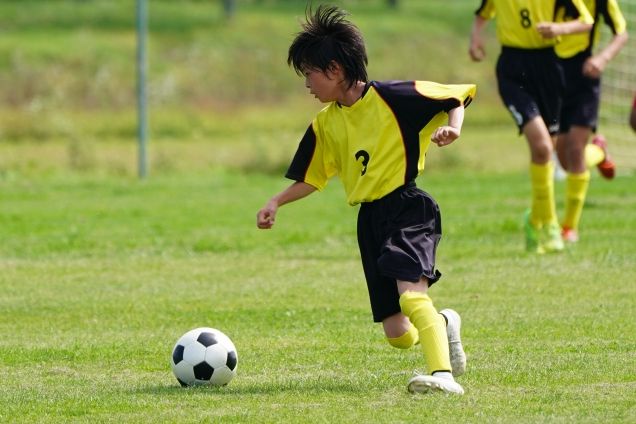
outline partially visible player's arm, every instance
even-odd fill
[[[592,24],[577,20],[562,22],[557,23],[553,22],[541,22],[537,24],[536,28],[543,38],[549,39],[559,37],[559,36],[573,34],[586,32],[592,30]]]
[[[485,46],[483,36],[484,29],[489,21],[479,15],[475,15],[471,32],[469,50],[469,55],[473,61],[480,61],[484,59],[486,54]]]
[[[606,66],[618,53],[628,41],[628,35],[626,31],[615,35],[606,47],[596,54],[587,59],[583,66],[583,71],[584,75],[590,78],[600,78],[601,75]]]
[[[464,118],[464,106],[462,105],[448,111],[448,125],[437,128],[431,137],[431,141],[441,147],[450,144],[460,136]]]
[[[630,120],[629,120],[631,128],[636,132],[636,96],[634,99],[634,103],[633,103],[630,115]]]
[[[317,190],[313,186],[303,182],[295,182],[284,190],[270,199],[263,208],[260,209],[257,214],[257,227],[261,229],[269,229],[274,225],[276,213],[278,208],[283,205],[300,199],[307,196]]]

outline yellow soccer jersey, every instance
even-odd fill
[[[538,49],[552,47],[560,40],[556,39],[544,39],[536,29],[536,25],[541,22],[555,22],[558,16],[565,17],[569,19],[579,19],[586,23],[593,24],[593,18],[583,4],[582,0],[483,0],[476,14],[485,19],[492,19],[496,17],[496,29],[498,40],[503,46],[526,49]]]
[[[432,134],[439,126],[446,125],[448,111],[461,105],[468,106],[476,92],[476,85],[446,85],[422,81],[392,81],[382,82],[372,81],[366,85],[364,96],[350,107],[343,106],[333,102],[323,109],[315,118],[302,139],[286,175],[290,179],[307,183],[322,191],[331,177],[338,175],[343,183],[348,203],[352,205],[379,199],[406,183],[415,179],[424,168],[425,158]]]
[[[591,33],[586,33],[574,34],[562,37],[562,41],[556,45],[555,50],[558,56],[562,58],[568,58],[586,50],[591,54],[600,37],[600,21],[601,17],[614,35],[621,34],[626,31],[626,21],[618,5],[616,0],[583,0],[586,7],[594,18],[594,25]],[[560,20],[566,19],[560,16]]]

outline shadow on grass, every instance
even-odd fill
[[[129,391],[134,394],[143,394],[167,396],[186,396],[202,394],[224,396],[253,395],[276,395],[282,393],[292,394],[295,393],[306,395],[309,393],[349,393],[363,393],[368,394],[373,388],[367,385],[344,381],[340,382],[336,381],[330,381],[313,380],[309,381],[282,382],[280,383],[273,382],[254,384],[245,383],[225,386],[206,386],[182,387],[176,383],[171,385],[150,385],[131,390]]]

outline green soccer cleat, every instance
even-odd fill
[[[452,370],[452,375],[455,377],[461,376],[465,373],[466,365],[466,356],[462,345],[460,336],[461,322],[461,317],[457,312],[451,309],[445,309],[439,312],[446,318],[447,324],[447,334],[449,346],[449,353]]]
[[[534,227],[530,221],[531,212],[529,208],[525,213],[524,218],[524,226],[526,241],[526,251],[533,253],[543,254],[544,250],[539,241],[539,236],[540,230]]]
[[[545,252],[550,253],[560,252],[564,250],[564,242],[561,234],[561,230],[560,226],[556,223],[552,223],[543,227],[541,234],[541,246]]]
[[[446,373],[450,378],[439,377],[428,375],[415,375],[409,382],[407,388],[409,392],[414,394],[419,393],[425,394],[432,393],[441,393],[463,395],[464,393],[462,386],[455,382],[450,373]]]

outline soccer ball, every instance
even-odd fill
[[[182,386],[207,385],[223,386],[229,383],[236,374],[238,359],[236,348],[230,338],[215,328],[201,327],[189,331],[179,338],[173,349],[171,363],[173,373]]]

